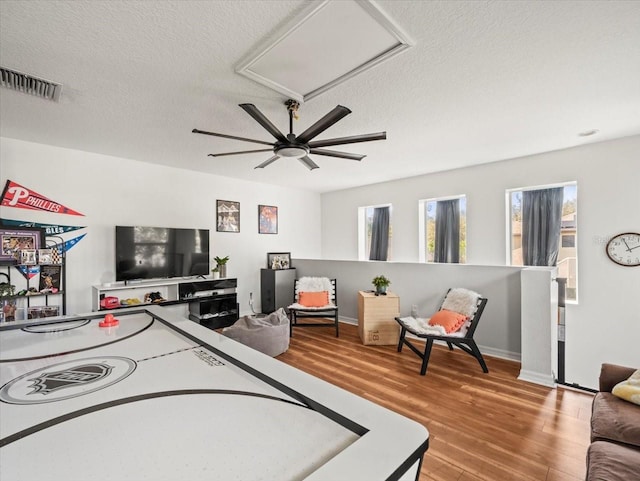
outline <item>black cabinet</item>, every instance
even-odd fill
[[[280,308],[286,307],[293,303],[294,295],[294,287],[296,276],[296,268],[279,270],[269,269],[261,269],[261,307],[262,313],[268,314]]]
[[[183,282],[179,284],[179,299],[189,301],[189,319],[211,329],[216,329],[230,326],[238,320],[239,314],[239,306],[237,302],[237,279],[233,278],[191,282]]]

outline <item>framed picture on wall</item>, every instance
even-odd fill
[[[15,264],[21,261],[20,251],[25,250],[33,250],[35,257],[35,251],[44,245],[44,229],[38,228],[14,228],[0,227],[0,264]]]
[[[263,205],[259,205],[258,208],[259,230],[259,234],[278,234],[278,207],[274,206]]]
[[[217,200],[216,203],[216,230],[219,232],[240,232],[240,203],[235,201]]]
[[[283,269],[291,269],[291,254],[287,252],[288,253],[267,253],[267,268],[276,270]]]

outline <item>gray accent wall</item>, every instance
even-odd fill
[[[377,275],[386,275],[392,282],[388,290],[399,295],[401,316],[410,316],[412,305],[417,305],[419,317],[429,317],[438,309],[447,290],[452,287],[462,287],[473,290],[489,299],[474,338],[484,354],[520,360],[521,346],[521,287],[520,276],[521,268],[508,266],[485,266],[364,261],[345,261],[302,259],[293,259],[293,265],[297,270],[298,277],[307,276],[324,276],[337,279],[339,314],[341,320],[356,323],[358,316],[357,294],[359,290],[373,290],[371,280]]]

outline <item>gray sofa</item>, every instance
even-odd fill
[[[595,395],[592,406],[591,429],[591,444],[588,449],[587,456],[587,481],[623,481],[640,480],[640,406],[621,399],[611,394],[613,387],[618,383],[627,379],[637,369],[610,364],[602,364],[599,382],[599,392]]]

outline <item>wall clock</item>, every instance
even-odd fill
[[[606,246],[606,252],[609,258],[615,263],[624,266],[635,267],[640,266],[640,233],[621,233],[611,238]]]

